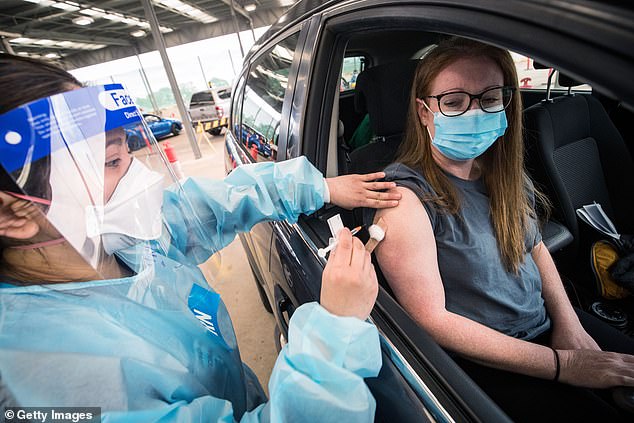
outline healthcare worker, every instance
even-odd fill
[[[4,406],[39,407],[100,407],[103,421],[141,422],[154,421],[372,421],[376,404],[362,378],[376,376],[382,364],[377,329],[366,321],[377,295],[376,274],[361,242],[344,229],[324,271],[320,303],[305,304],[296,310],[289,324],[289,341],[280,354],[270,377],[268,403],[254,374],[242,363],[228,312],[197,266],[232,241],[237,231],[247,231],[256,223],[268,220],[296,221],[299,215],[317,210],[328,200],[346,208],[368,204],[368,197],[376,207],[394,206],[399,195],[379,191],[392,185],[367,181],[377,175],[344,177],[326,180],[305,158],[237,167],[224,181],[188,179],[181,183],[175,179],[160,149],[124,88],[116,84],[84,88],[68,73],[34,60],[2,55],[0,59],[0,90],[8,95],[0,103],[0,306],[0,400]],[[149,153],[130,156],[124,139],[130,131],[142,135],[150,143]]]

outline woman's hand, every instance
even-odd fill
[[[326,266],[323,272],[320,303],[330,313],[341,316],[352,316],[364,320],[369,316],[377,297],[378,291],[378,284],[376,274],[370,258],[370,254],[366,251],[362,242],[357,238],[352,237],[349,229],[345,228],[338,233],[338,243],[335,249],[331,252]]]
[[[573,385],[591,388],[608,388],[618,386],[634,386],[634,356],[626,354],[591,350],[558,350],[560,361],[560,374],[559,381]]]
[[[325,179],[330,193],[330,203],[349,210],[357,207],[382,208],[396,207],[402,195],[395,191],[396,184],[393,182],[375,182],[375,180],[384,178],[386,173],[380,172],[368,174],[356,174],[346,175]]]

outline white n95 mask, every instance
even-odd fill
[[[134,158],[131,162],[130,167],[118,183],[111,197],[103,207],[100,231],[103,247],[106,253],[110,254],[134,245],[140,242],[159,238],[162,230],[162,216],[161,209],[163,198],[163,175],[148,168],[138,159]]]

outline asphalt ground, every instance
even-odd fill
[[[260,300],[252,273],[240,240],[236,238],[230,245],[204,263],[200,267],[208,281],[221,296],[230,314],[236,334],[242,359],[255,373],[268,395],[268,380],[277,356],[274,340],[274,317],[266,312]],[[172,147],[185,176],[220,179],[224,178],[224,135],[214,136],[207,134],[197,134],[199,148],[203,157],[196,159],[185,133],[161,139],[159,143],[163,149],[167,143]]]

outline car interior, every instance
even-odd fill
[[[542,222],[542,236],[557,265],[572,304],[593,314],[630,336],[634,336],[634,303],[631,298],[607,299],[601,296],[590,262],[590,245],[607,237],[578,220],[575,210],[585,204],[600,203],[621,234],[634,234],[634,166],[631,158],[634,147],[634,112],[617,98],[602,93],[601,89],[572,78],[557,69],[557,63],[541,64],[527,57],[520,64],[533,72],[542,68],[544,83],[531,86],[531,78],[519,76],[524,110],[525,166],[536,187],[547,196],[551,204],[550,214],[537,210]],[[321,134],[328,147],[312,153],[328,176],[379,171],[395,160],[405,129],[405,121],[410,89],[417,62],[432,45],[447,35],[408,28],[404,29],[359,30],[338,41],[346,48],[336,49],[334,54],[340,54],[338,72],[329,72],[329,78],[338,80],[328,85],[336,91],[332,96],[332,109],[322,113],[321,127],[329,125],[328,134]],[[381,287],[377,307],[384,309],[382,315],[402,329],[401,336],[409,339],[413,362],[420,358],[433,356],[433,364],[422,364],[416,371],[430,375],[428,383],[435,378],[454,379],[452,386],[464,385],[464,375],[450,369],[457,367],[429,336],[419,329],[398,304],[378,265],[374,259]],[[304,223],[318,247],[327,245],[330,234],[325,221],[331,215],[340,214],[345,224],[351,228],[363,223],[360,210],[349,211],[327,206]],[[356,129],[368,118],[372,135],[370,142],[362,146],[351,147],[350,142]],[[349,75],[344,75],[346,58],[359,58],[355,85]],[[478,404],[477,391],[464,389],[460,396],[472,396],[471,404]],[[435,395],[442,395],[445,384],[439,383]],[[367,232],[362,231],[358,237],[367,241]],[[307,125],[305,131],[319,131]]]
[[[604,95],[597,89],[574,79],[559,71],[554,64],[547,66],[531,60],[532,67],[549,73],[548,83],[542,87],[520,88],[524,107],[525,143],[525,166],[534,183],[551,201],[551,212],[543,216],[542,236],[557,264],[573,304],[587,310],[631,335],[634,331],[634,307],[631,299],[609,300],[600,297],[590,263],[590,246],[596,241],[606,237],[577,219],[575,210],[587,204],[599,203],[621,234],[634,234],[634,166],[632,161],[633,141],[632,111],[615,99]],[[367,173],[381,170],[396,159],[397,151],[403,136],[411,83],[418,59],[444,34],[407,30],[382,30],[355,33],[347,41],[344,57],[361,57],[364,68],[357,76],[354,88],[341,85],[335,99],[328,152],[327,171],[328,176],[352,173]],[[347,144],[367,114],[373,136],[369,143],[353,149]],[[351,228],[361,223],[359,210],[349,213],[337,209]],[[381,284],[390,292],[388,283],[382,279]],[[631,325],[623,325],[623,318],[632,321]]]

